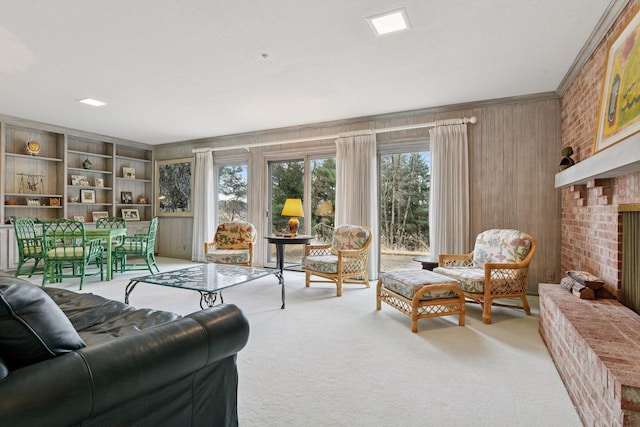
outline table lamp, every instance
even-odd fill
[[[289,225],[290,233],[293,236],[297,235],[297,231],[299,224],[298,217],[304,217],[303,207],[301,199],[287,198],[281,213],[282,216],[286,216],[290,217],[288,224]]]

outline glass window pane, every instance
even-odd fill
[[[223,166],[218,168],[218,223],[236,221],[247,221],[247,190],[248,186],[247,179],[247,165],[238,165],[236,166]]]
[[[422,267],[420,263],[413,260],[416,256],[430,256],[429,237],[430,158],[430,152],[415,152],[411,153],[384,154],[380,156],[380,272],[406,268],[417,269]]]
[[[336,167],[335,158],[329,158],[325,159],[315,159],[310,161],[311,169],[311,234],[315,236],[312,244],[321,244],[328,243],[332,240],[334,225],[335,199]]]

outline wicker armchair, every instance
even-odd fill
[[[483,309],[483,323],[491,324],[491,305],[525,310],[526,315],[530,315],[530,309],[526,296],[526,286],[530,262],[536,250],[536,241],[528,234],[517,230],[507,229],[491,229],[483,232],[477,236],[473,253],[462,255],[439,254],[439,267],[435,268],[433,272],[457,279],[464,294],[468,301],[480,304]],[[496,303],[496,299],[520,298],[522,305]]]
[[[249,266],[253,266],[253,252],[257,237],[257,233],[255,228],[252,223],[246,222],[239,221],[235,222],[222,223],[218,225],[213,241],[204,243],[204,252],[206,261],[209,262]]]
[[[367,288],[370,286],[366,271],[368,256],[368,250],[372,236],[369,227],[353,225],[340,225],[335,230],[331,244],[317,245],[307,245],[305,255],[302,259],[303,269],[306,273],[305,287],[309,287],[311,282],[324,283],[331,282],[336,284],[338,297],[342,295],[342,287],[344,283],[355,283],[364,284]],[[311,280],[311,276],[318,276],[327,280]]]

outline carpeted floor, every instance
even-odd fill
[[[239,383],[239,417],[241,426],[576,426],[582,425],[538,332],[538,297],[529,297],[533,316],[527,316],[521,311],[494,308],[493,325],[482,324],[480,306],[467,305],[466,327],[458,327],[457,316],[420,320],[418,334],[410,333],[410,319],[384,303],[381,311],[375,311],[375,281],[369,290],[357,285],[346,286],[342,298],[335,297],[335,286],[321,285],[304,288],[304,273],[285,271],[287,309],[280,310],[280,289],[276,278],[271,276],[224,291],[224,302],[237,304],[249,319],[251,330],[248,344],[238,355]],[[130,302],[133,306],[154,308],[186,314],[199,309],[199,296],[197,292],[140,284],[132,293]],[[143,272],[129,272],[110,282],[100,282],[93,278],[85,280],[84,290],[122,301],[129,278],[147,274]],[[160,258],[161,271],[186,267],[187,261]],[[60,287],[77,291],[77,281],[69,280]],[[40,284],[40,276],[33,276],[32,282]]]

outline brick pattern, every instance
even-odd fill
[[[562,190],[561,235],[561,267],[563,271],[574,269],[588,271],[604,279],[607,290],[617,297],[621,279],[621,217],[618,213],[618,205],[628,203],[640,203],[640,172],[608,180],[603,186],[595,182],[585,188],[567,188]],[[571,146],[574,152],[574,159],[577,163],[591,156],[597,125],[600,100],[609,46],[640,8],[640,0],[631,0],[625,9],[562,98],[562,147]]]
[[[540,306],[540,333],[545,342],[569,394],[572,399],[585,426],[640,426],[640,329],[640,316],[616,301],[611,299],[587,300],[577,298],[557,284],[539,284]]]

